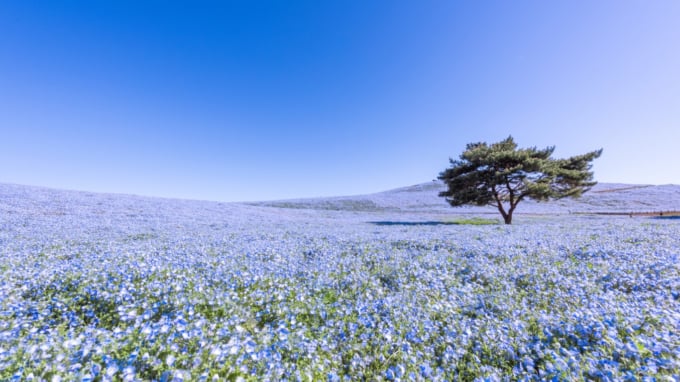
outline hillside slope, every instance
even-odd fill
[[[530,213],[534,214],[547,213],[611,213],[675,211],[680,210],[680,185],[638,185],[607,183],[597,185],[578,199],[565,199],[547,202],[523,201],[516,213]],[[446,188],[441,182],[430,182],[367,195],[324,198],[299,199],[251,203],[255,205],[285,208],[308,209],[364,211],[388,211],[450,213],[497,213],[494,207],[484,207],[468,206],[452,208],[437,194]]]
[[[239,203],[230,203],[145,197],[132,195],[95,193],[63,190],[0,183],[0,214],[7,216],[18,214],[25,217],[99,215],[103,224],[140,219],[163,221],[168,216],[181,216],[188,220],[213,225],[216,215],[229,221],[229,217],[239,216],[240,221],[268,215],[281,215],[282,210],[288,210],[290,216],[305,212],[323,211],[447,214],[489,213],[496,214],[498,210],[489,206],[482,207],[468,206],[452,208],[438,194],[445,186],[439,182],[430,182],[367,195],[348,196]],[[578,199],[566,199],[540,203],[529,200],[522,202],[515,213],[520,214],[618,213],[628,213],[680,211],[680,185],[638,185],[601,183]],[[77,226],[78,222],[74,219],[73,224]],[[298,213],[291,215],[295,209]]]

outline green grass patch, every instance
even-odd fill
[[[499,224],[499,219],[491,219],[476,217],[470,218],[464,218],[449,220],[444,221],[444,224],[459,225],[495,225]]]

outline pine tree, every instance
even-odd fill
[[[491,205],[497,207],[506,224],[511,224],[513,212],[519,203],[525,199],[533,199],[539,201],[569,197],[578,197],[596,184],[590,171],[592,161],[601,155],[602,149],[564,159],[550,159],[555,147],[553,146],[540,150],[535,147],[519,149],[510,135],[503,141],[489,145],[484,142],[468,144],[458,160],[450,159],[451,166],[439,174],[438,178],[447,185],[447,190],[439,193],[453,207],[470,204],[477,205]]]

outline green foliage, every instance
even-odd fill
[[[511,136],[503,141],[489,145],[485,142],[468,144],[458,160],[450,159],[451,167],[440,173],[438,179],[444,181],[448,189],[438,194],[445,198],[451,206],[474,205],[491,205],[497,207],[507,225],[512,222],[512,215],[518,203],[525,199],[533,199],[539,201],[569,197],[578,197],[597,183],[593,181],[593,174],[590,170],[592,161],[601,155],[602,149],[564,159],[551,159],[554,146],[540,150],[535,147],[519,149]]]
[[[471,218],[465,218],[450,220],[446,221],[445,224],[460,225],[495,225],[500,223],[497,219],[489,219],[477,217],[473,217]]]

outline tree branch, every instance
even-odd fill
[[[514,208],[516,204],[515,205],[514,194],[515,196],[514,191],[510,184],[510,182],[507,176],[505,178],[506,189],[507,188],[509,192],[510,212],[511,213]]]
[[[492,192],[497,204],[497,208],[505,220],[506,219],[508,215],[503,206],[502,201],[496,188],[497,187],[492,187]]]

